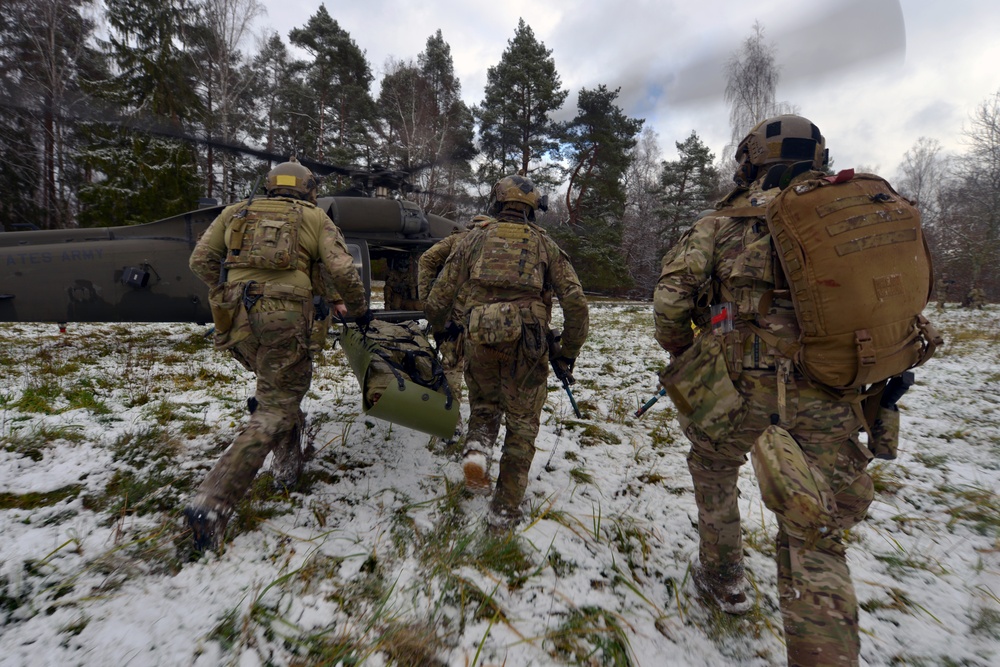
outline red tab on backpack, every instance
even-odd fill
[[[824,177],[828,182],[836,184],[847,182],[854,178],[855,174],[855,170],[852,167],[839,172],[834,176]]]

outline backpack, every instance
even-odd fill
[[[808,172],[785,188],[767,206],[766,221],[791,297],[801,333],[798,341],[792,345],[758,329],[756,333],[789,357],[806,377],[832,389],[848,391],[885,380],[929,360],[942,338],[922,314],[933,289],[931,258],[922,230],[919,211],[879,176],[846,170],[832,177],[819,172]]]

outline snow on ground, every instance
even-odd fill
[[[749,464],[740,477],[748,567],[757,606],[746,618],[731,618],[703,606],[688,577],[698,538],[685,444],[668,401],[661,400],[640,420],[631,413],[656,390],[655,371],[666,361],[653,340],[651,306],[603,303],[592,308],[592,333],[578,361],[574,391],[584,419],[575,419],[561,387],[551,380],[527,498],[531,511],[512,539],[489,538],[482,529],[487,500],[464,495],[456,454],[434,438],[361,415],[357,384],[340,352],[327,350],[306,401],[314,456],[296,493],[272,493],[263,474],[229,528],[232,540],[222,554],[191,561],[180,509],[245,419],[245,400],[253,392],[253,378],[225,355],[214,353],[196,325],[71,325],[64,335],[53,325],[0,324],[0,355],[6,375],[0,393],[0,663],[4,665],[629,665],[784,665],[773,556],[774,519],[762,506]],[[977,312],[954,309],[927,313],[946,334],[946,346],[917,374],[918,383],[901,401],[904,434],[898,461],[872,464],[878,492],[868,520],[850,534],[849,560],[861,604],[862,664],[990,665],[1000,663],[1000,345],[1000,309]]]

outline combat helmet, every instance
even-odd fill
[[[270,170],[267,175],[266,188],[268,196],[285,196],[316,202],[317,182],[312,172],[292,157],[289,161],[279,164]]]
[[[490,215],[496,215],[506,208],[523,212],[528,220],[534,220],[534,213],[536,209],[547,211],[547,195],[540,195],[532,180],[520,175],[509,175],[502,178],[495,184],[490,193],[487,211]]]
[[[787,164],[810,161],[814,169],[821,169],[827,164],[828,156],[824,138],[817,127],[806,118],[792,114],[785,114],[766,119],[753,128],[737,147],[735,159],[739,163],[733,180],[740,185],[749,185],[759,176],[761,167],[780,163]]]

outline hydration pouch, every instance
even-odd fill
[[[891,460],[896,459],[897,455],[900,427],[900,413],[897,408],[880,407],[871,430],[871,442],[869,448],[876,459]]]
[[[736,389],[730,376],[721,342],[717,337],[707,334],[699,337],[694,345],[674,360],[660,375],[660,383],[680,413],[697,427],[713,442],[721,441],[739,428],[748,411],[748,407],[742,396]]]
[[[228,283],[214,286],[209,290],[209,303],[215,329],[214,336],[214,342],[216,350],[225,350],[230,348],[249,337],[251,329],[247,312],[243,303],[242,286],[238,283]]]
[[[469,340],[475,344],[481,345],[504,346],[512,345],[520,339],[522,332],[522,321],[519,305],[509,302],[497,302],[474,307],[470,310],[468,332]]]
[[[816,540],[829,532],[835,525],[834,517],[837,507],[833,492],[824,476],[808,462],[801,448],[788,431],[776,425],[770,425],[756,440],[751,450],[751,460],[765,506],[781,518],[789,533],[814,544]]]

